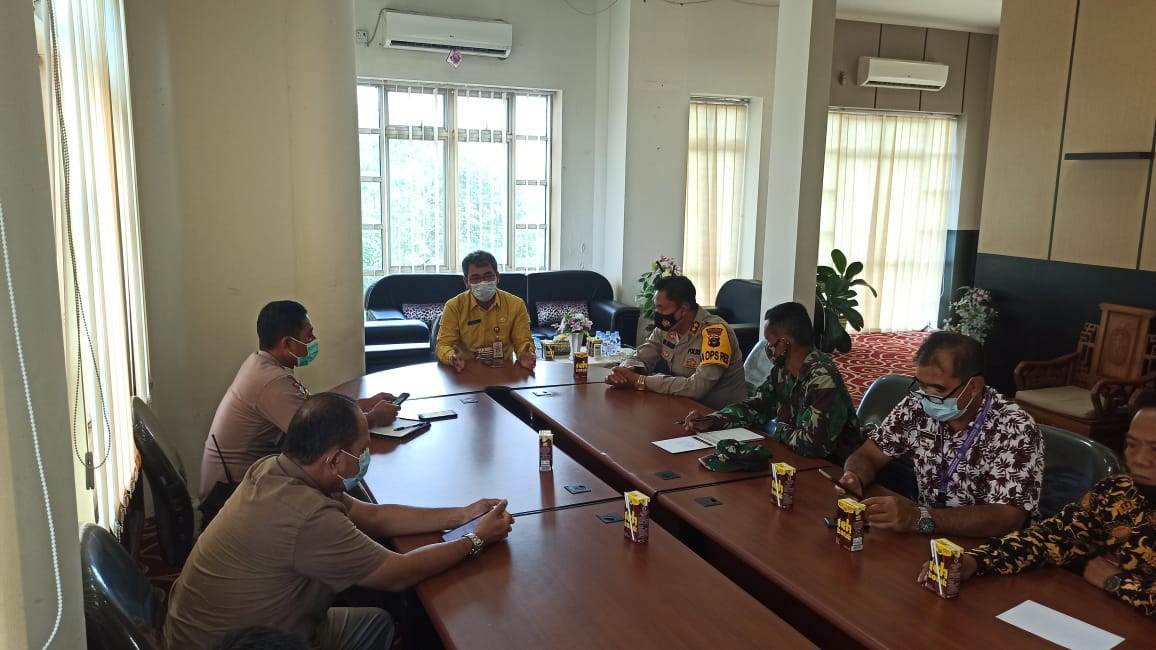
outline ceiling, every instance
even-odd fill
[[[998,33],[1002,0],[837,0],[837,17],[843,19],[951,29],[989,33]]]

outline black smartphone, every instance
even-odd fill
[[[444,410],[442,411],[437,411],[422,413],[418,414],[418,419],[425,422],[440,420],[457,418],[456,412],[451,410]]]
[[[410,397],[410,393],[404,392],[394,398],[392,404],[396,406],[400,406],[404,402]]]

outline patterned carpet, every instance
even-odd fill
[[[913,355],[930,331],[915,331],[910,332],[862,334],[851,334],[852,350],[845,354],[836,353],[832,355],[845,381],[849,393],[854,404],[858,405],[864,393],[874,380],[881,376],[894,373],[911,375],[913,371]]]

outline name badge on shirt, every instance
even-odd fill
[[[481,323],[481,319],[476,319],[466,322],[467,326],[475,325]]]

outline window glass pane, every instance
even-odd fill
[[[517,268],[546,269],[546,261],[545,257],[546,245],[546,230],[516,230],[515,235],[515,264]]]
[[[380,94],[378,88],[374,86],[367,86],[359,85],[357,89],[358,128],[380,128],[379,119],[379,108]]]
[[[546,136],[549,119],[549,107],[548,98],[541,96],[515,96],[515,127],[517,135],[531,135]]]
[[[390,239],[389,259],[391,266],[410,266],[442,263],[445,258],[445,193],[444,142],[438,141],[389,140],[389,217]]]
[[[458,143],[458,235],[459,252],[483,249],[492,252],[500,264],[506,264],[506,235],[508,180],[507,172],[506,145],[501,143],[464,143]]]
[[[387,94],[388,124],[395,125],[428,126],[440,127],[445,125],[444,112],[444,95],[440,93],[427,93],[391,91]]]
[[[379,275],[363,275],[363,296],[367,290],[368,291],[369,287],[379,280],[383,276]]]
[[[457,124],[459,129],[482,129],[502,131],[506,131],[506,104],[503,98],[488,98],[459,96],[457,100]]]
[[[542,181],[546,180],[547,160],[547,143],[543,141],[515,141],[516,180],[537,180]]]
[[[359,134],[360,163],[360,172],[361,176],[381,176],[380,140],[380,137],[376,134]]]
[[[515,186],[515,218],[517,224],[540,224],[545,225],[546,219],[546,186]]]
[[[382,230],[363,228],[363,271],[376,271],[380,272],[382,269],[382,257],[383,251],[382,234]]]
[[[361,182],[361,212],[363,224],[381,224],[381,195],[380,182],[377,181]]]

